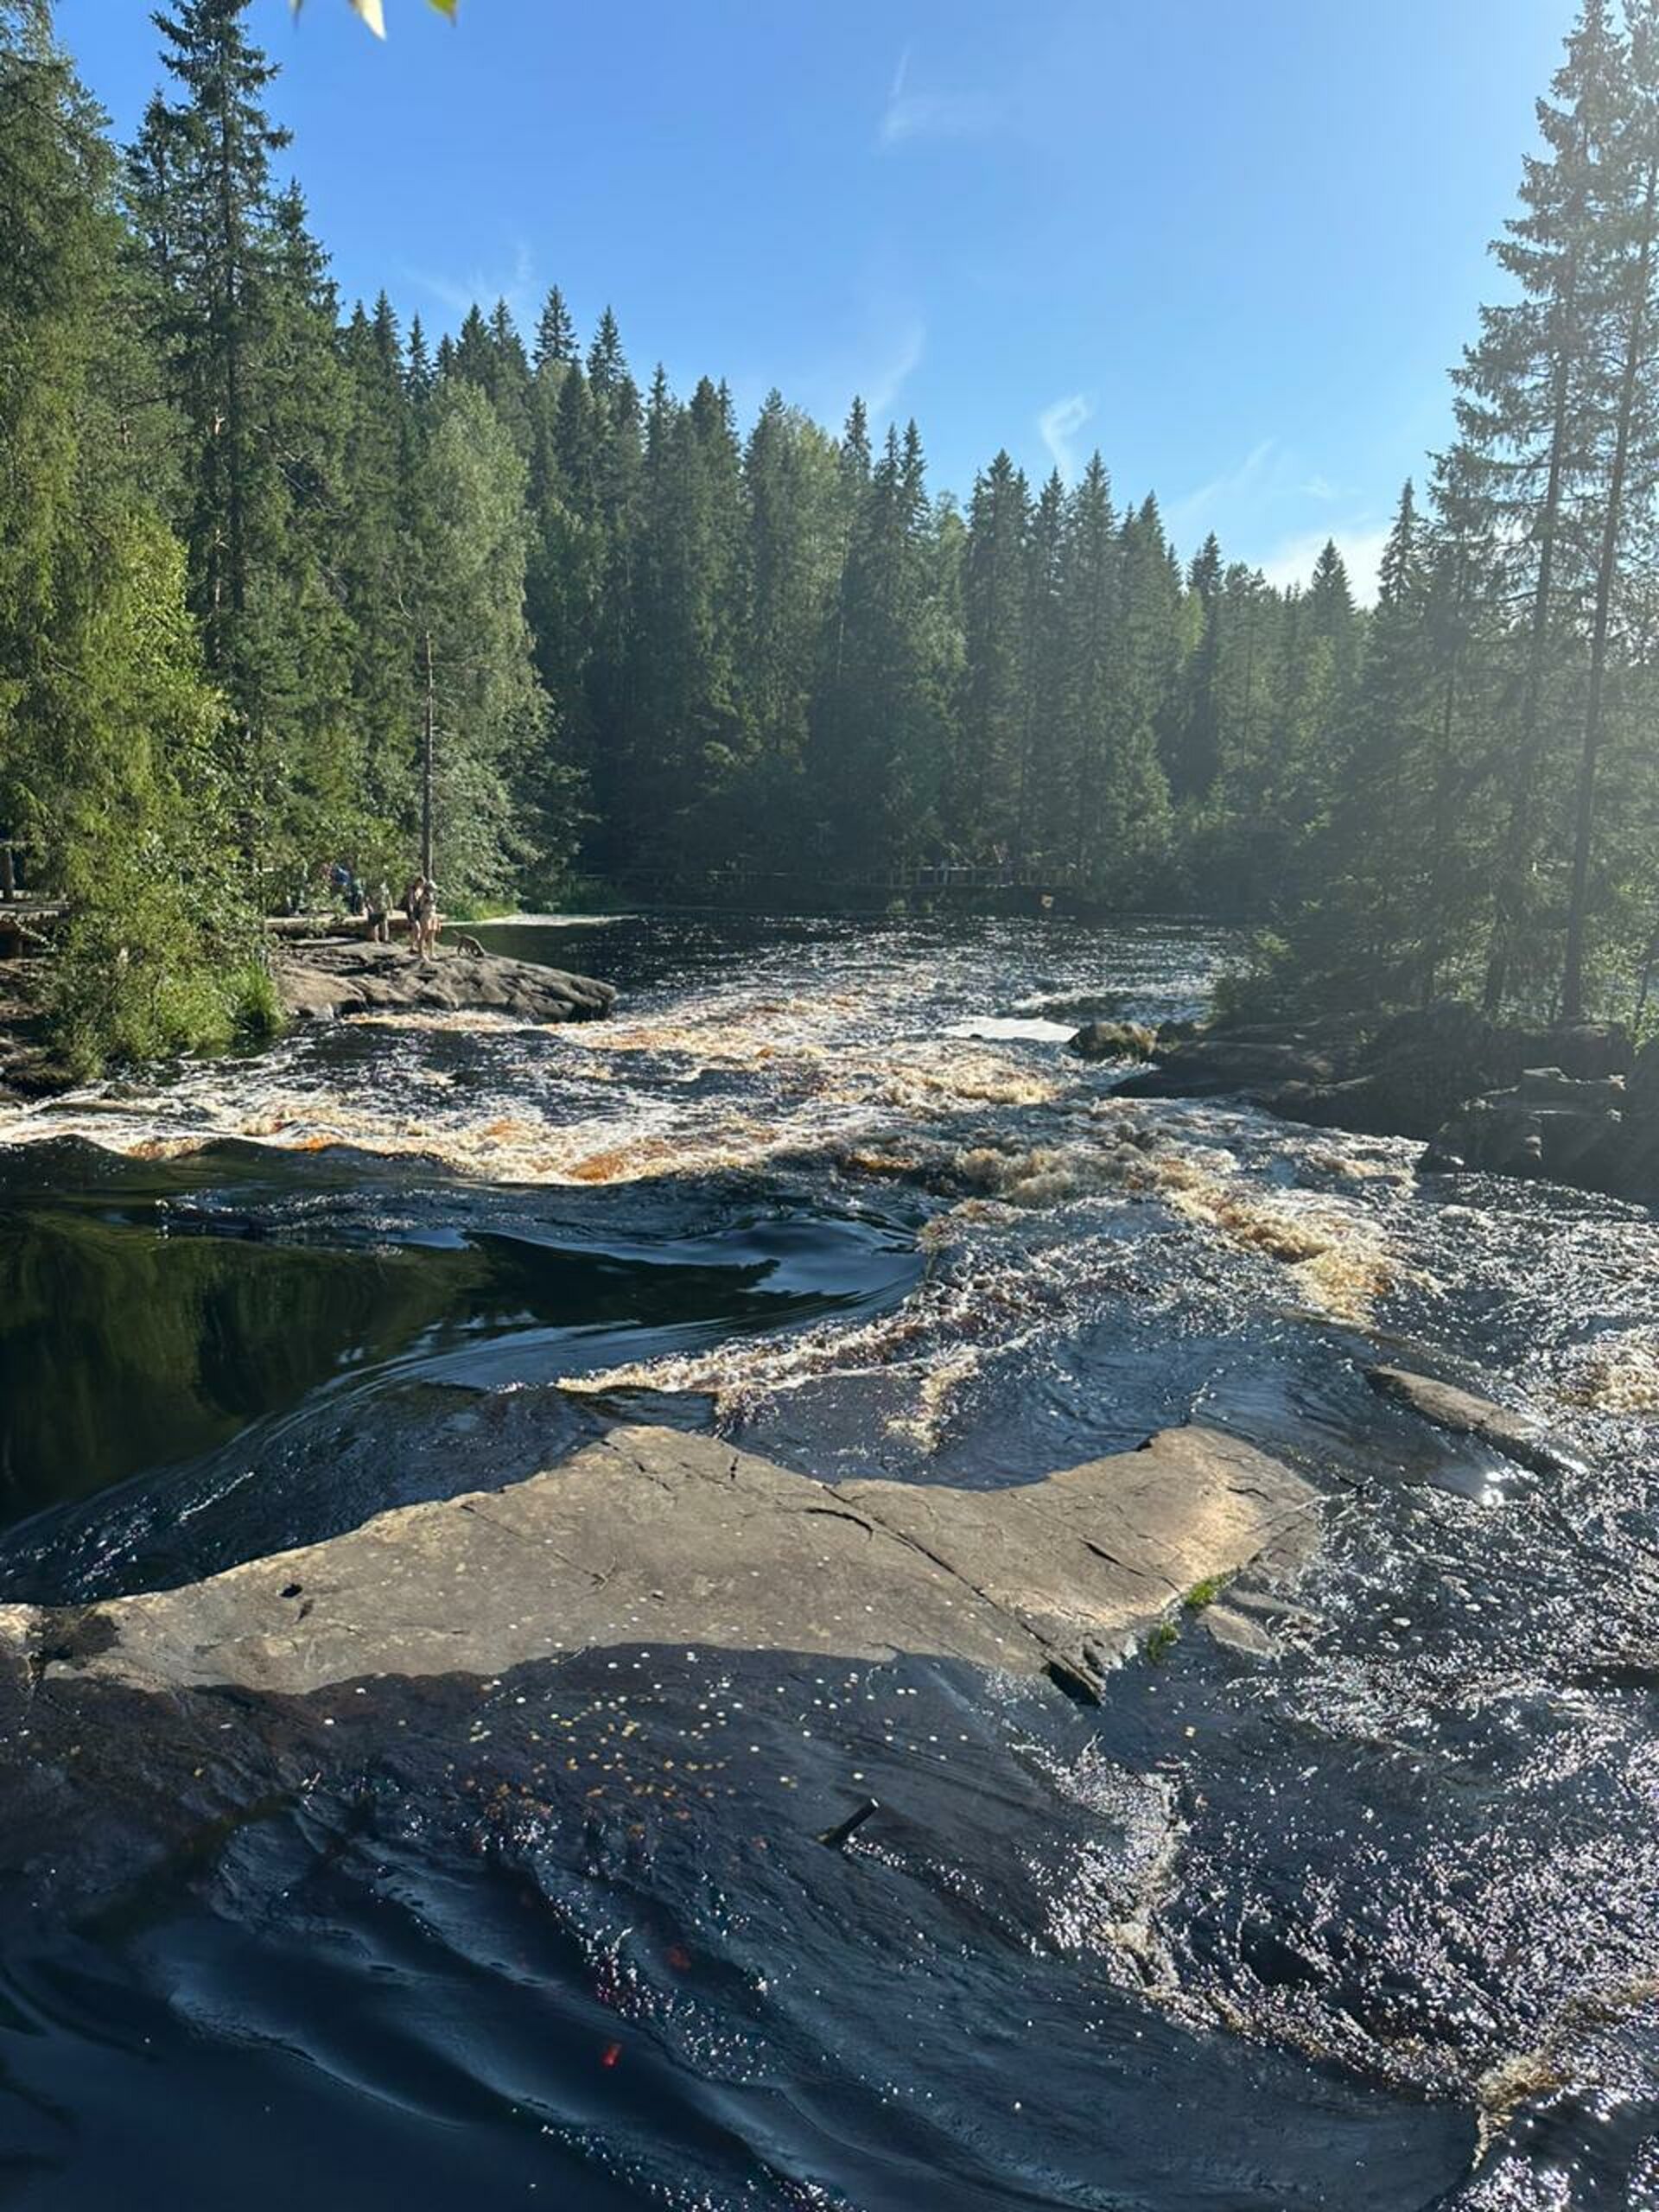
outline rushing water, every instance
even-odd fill
[[[0,1121],[0,1598],[73,1604],[172,1582],[356,1524],[385,1506],[515,1480],[617,1415],[709,1427],[805,1472],[994,1485],[1026,1481],[1197,1416],[1288,1459],[1325,1497],[1322,1547],[1288,1588],[1251,1580],[1115,1675],[1103,1707],[955,1666],[625,1648],[480,1682],[460,1678],[289,1700],[251,1751],[232,1704],[202,1712],[105,1692],[97,1738],[43,1748],[0,1821],[0,2204],[521,2205],[946,2212],[996,2207],[1511,2212],[1659,2202],[1659,1225],[1637,1210],[1546,1187],[1415,1175],[1415,1146],[1300,1131],[1224,1105],[1131,1105],[1063,1045],[1084,1014],[1192,1012],[1228,945],[1204,931],[1023,923],[772,925],[669,917],[495,931],[503,948],[610,976],[625,994],[610,1023],[544,1032],[479,1018],[302,1032],[257,1060],[191,1066]],[[1364,1384],[1379,1355],[1441,1372],[1544,1416],[1568,1464],[1548,1477],[1432,1431]],[[816,1840],[867,1796],[881,1807],[843,1852]]]

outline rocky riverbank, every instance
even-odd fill
[[[486,953],[471,939],[440,948],[431,958],[418,961],[401,944],[383,945],[359,938],[321,938],[272,946],[270,970],[283,1014],[291,1022],[383,1014],[451,1014],[473,1010],[500,1014],[525,1023],[555,1024],[601,1019],[611,1011],[617,995],[612,985],[594,978]],[[54,964],[49,956],[0,962],[0,1099],[47,1099],[72,1088],[77,1078],[54,1049],[41,1012]]]
[[[323,939],[276,950],[272,955],[272,976],[286,1015],[302,1020],[377,1014],[489,1011],[534,1023],[556,1023],[598,1019],[610,1012],[617,994],[609,983],[541,965],[488,954],[474,947],[440,948],[431,959],[415,959],[404,946],[347,939]]]
[[[67,1087],[70,1077],[52,1051],[41,1013],[44,981],[49,970],[48,963],[36,958],[14,958],[0,963],[0,1096],[23,1099],[48,1096]]]
[[[1424,1167],[1548,1178],[1642,1204],[1659,1204],[1659,1039],[1638,1048],[1618,1023],[1534,1028],[1490,1022],[1471,1005],[1446,1001],[1396,1017],[1328,1016],[1304,1023],[1215,1023],[1195,1033],[1166,1030],[1153,1042],[1151,1062],[1120,1085],[1120,1096],[1162,1098],[1240,1096],[1286,1119],[1357,1133],[1414,1137],[1427,1141]]]

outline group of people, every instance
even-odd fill
[[[326,871],[331,889],[340,896],[351,915],[366,916],[374,943],[391,944],[393,912],[400,911],[404,917],[411,954],[417,958],[429,958],[434,954],[442,926],[435,882],[422,870],[416,870],[406,885],[399,908],[395,909],[390,884],[384,877],[371,893],[353,870],[336,861]]]

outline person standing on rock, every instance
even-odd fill
[[[390,918],[392,901],[389,883],[383,877],[377,887],[370,903],[371,940],[378,944],[389,944],[391,941]]]
[[[423,874],[416,874],[405,893],[404,904],[408,919],[411,954],[417,959],[428,959],[433,956],[441,924],[437,909],[435,884]]]

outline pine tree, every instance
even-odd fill
[[[259,463],[250,420],[251,358],[263,332],[270,268],[270,157],[290,140],[265,114],[261,97],[276,73],[245,37],[242,20],[247,0],[184,0],[175,14],[156,18],[164,42],[163,62],[181,92],[178,104],[152,103],[134,158],[131,174],[144,180],[134,199],[133,214],[152,252],[163,319],[157,334],[174,366],[179,405],[192,427],[194,496],[188,533],[196,596],[212,666],[235,682],[248,594],[248,516]]]
[[[948,720],[941,688],[941,642],[931,625],[929,518],[920,436],[912,423],[902,438],[892,429],[860,498],[839,588],[828,624],[823,671],[814,699],[809,761],[811,850],[817,861],[840,867],[879,867],[938,836],[938,801]],[[846,476],[855,484],[861,467],[861,411],[856,410],[842,449]]]
[[[0,8],[0,448],[8,457],[0,481],[0,821],[26,841],[36,880],[68,894],[73,913],[50,1006],[59,1048],[73,1067],[92,1073],[107,1059],[225,1040],[245,993],[259,994],[242,906],[219,869],[214,836],[223,790],[219,702],[201,678],[195,633],[184,604],[182,553],[148,499],[143,462],[126,439],[124,277],[112,200],[113,163],[89,99],[54,45],[45,7]]]
[[[1179,802],[1203,802],[1211,793],[1220,770],[1222,746],[1222,705],[1220,693],[1224,568],[1219,543],[1212,531],[1190,564],[1186,582],[1196,620],[1196,639],[1185,658],[1174,733],[1166,763],[1172,796]]]
[[[383,296],[372,321],[359,306],[343,336],[341,350],[346,375],[348,430],[341,465],[340,525],[334,575],[351,621],[351,715],[365,820],[358,837],[363,862],[378,874],[396,874],[413,850],[416,816],[412,734],[418,723],[416,660],[411,644],[410,599],[415,587],[413,493],[421,448],[394,316]]]
[[[772,391],[761,408],[744,454],[747,603],[744,677],[745,720],[757,754],[757,777],[764,804],[762,825],[773,849],[788,842],[796,830],[801,779],[807,755],[811,696],[819,641],[842,557],[840,518],[841,457],[830,439]]]
[[[435,385],[437,372],[431,360],[420,317],[416,314],[410,321],[406,349],[404,370],[404,390],[412,405],[418,410],[430,398]]]
[[[1402,490],[1381,563],[1378,602],[1366,634],[1363,670],[1338,717],[1329,795],[1304,869],[1314,887],[1299,927],[1305,941],[1301,963],[1342,1006],[1361,1003],[1372,992],[1395,1002],[1408,997],[1423,960],[1422,929],[1429,918],[1424,868],[1431,826],[1427,816],[1438,791],[1430,771],[1438,690],[1425,611],[1428,582],[1423,529],[1409,480]],[[1325,563],[1325,621],[1341,644],[1344,605],[1352,613],[1345,582]]]
[[[1586,0],[1548,100],[1538,105],[1547,156],[1527,159],[1521,188],[1523,209],[1495,249],[1501,265],[1522,291],[1516,303],[1483,309],[1481,335],[1456,373],[1459,472],[1495,554],[1494,579],[1524,613],[1502,845],[1484,995],[1489,1012],[1503,1002],[1526,938],[1535,939],[1540,918],[1529,891],[1538,879],[1539,824],[1547,818],[1548,749],[1564,657],[1564,604],[1581,584],[1577,518],[1582,425],[1596,407],[1604,372],[1597,342],[1598,289],[1592,241],[1602,199],[1603,169],[1624,59],[1604,0]]]
[[[1599,289],[1603,300],[1607,365],[1615,380],[1610,409],[1599,427],[1595,470],[1600,522],[1591,595],[1589,658],[1576,790],[1560,1013],[1567,1022],[1584,1018],[1592,861],[1597,830],[1598,775],[1604,743],[1612,633],[1638,538],[1649,533],[1659,474],[1659,305],[1656,299],[1656,226],[1659,219],[1659,17],[1645,4],[1633,18],[1625,94],[1606,155]]]
[[[538,683],[525,615],[526,531],[524,467],[492,404],[461,377],[442,394],[419,468],[415,499],[416,551],[410,607],[410,652],[423,679],[429,652],[435,702],[435,861],[451,906],[500,895],[528,868],[556,869],[570,848],[569,781],[553,744],[549,702]]]
[[[341,751],[349,690],[350,637],[330,583],[347,397],[334,347],[335,300],[296,193],[273,190],[270,159],[289,139],[267,117],[262,98],[276,72],[245,35],[245,0],[184,0],[173,16],[157,18],[178,100],[153,102],[128,168],[129,202],[140,244],[153,336],[181,430],[182,527],[208,668],[230,695],[239,749],[240,836],[266,897],[279,893],[317,842],[331,842],[342,806],[358,815],[359,794]]]
[[[1027,728],[1027,643],[1026,634],[1029,495],[1026,480],[1003,449],[976,480],[969,514],[963,592],[964,675],[952,770],[945,797],[946,828],[959,849],[978,859],[999,848],[1007,852],[1019,838]]]
[[[575,330],[559,288],[555,286],[550,289],[538,323],[534,354],[534,367],[538,377],[551,368],[563,368],[577,360],[577,344]]]
[[[1020,861],[1049,859],[1064,851],[1068,827],[1063,809],[1065,782],[1061,749],[1066,665],[1065,597],[1066,495],[1058,467],[1050,474],[1033,509],[1027,537],[1024,585],[1025,680],[1014,854]]]

